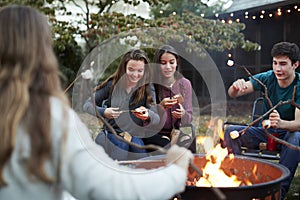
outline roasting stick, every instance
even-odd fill
[[[167,152],[167,150],[157,145],[155,145],[151,144],[142,146],[131,142],[126,140],[117,134],[113,127],[101,116],[96,108],[96,105],[93,93],[93,91],[91,91],[91,100],[92,100],[96,116],[98,118],[105,124],[116,138],[121,141],[137,148],[142,149],[151,149],[156,150],[162,153],[166,154]],[[211,189],[220,200],[226,200],[226,197],[219,188],[211,187],[210,186]],[[197,172],[199,176],[203,177],[203,173],[202,170],[197,167],[191,159],[190,163],[190,167]],[[173,141],[171,141],[171,144],[176,144],[178,139],[179,134],[178,136],[174,137],[173,136]],[[90,84],[90,81],[88,81],[88,84]],[[143,162],[145,161],[140,161]],[[176,142],[175,140],[176,138]]]
[[[211,189],[217,197],[220,200],[225,200],[227,199],[224,193],[218,188],[214,187],[210,187]],[[197,172],[199,176],[201,176],[205,178],[202,170],[201,170],[196,166],[192,160],[191,160],[189,164],[191,168]],[[179,138],[180,131],[176,131],[174,135],[173,134],[173,138],[171,135],[171,145],[172,145],[176,144]],[[210,184],[211,185],[212,185],[210,181],[207,179],[206,179]]]
[[[130,160],[128,161],[118,161],[119,164],[142,164],[150,162],[153,162],[153,160]],[[224,193],[218,188],[214,187],[210,187],[219,200],[225,200],[227,199]],[[203,177],[203,173],[202,170],[197,167],[192,160],[191,160],[189,164],[191,168],[197,172],[199,176]],[[159,150],[160,152],[164,153],[168,152],[165,149],[160,147],[156,145],[146,145],[143,147],[148,147],[155,150]],[[177,133],[171,137],[171,143],[172,145],[176,144],[179,137],[179,133]],[[126,143],[131,144],[136,147],[139,148],[144,146],[136,145],[135,143],[131,143],[126,141]],[[156,160],[154,161],[160,162],[164,162],[164,160]],[[121,140],[124,142],[125,142],[125,140]],[[208,180],[207,180],[208,182],[210,181]]]
[[[230,66],[236,65],[244,69],[248,75],[264,88],[264,97],[267,101],[268,105],[269,103],[270,108],[267,112],[262,115],[255,120],[250,123],[247,127],[239,131],[233,131],[229,134],[232,139],[236,139],[242,135],[252,126],[258,122],[269,114],[278,107],[286,104],[290,104],[295,107],[299,109],[300,109],[300,105],[297,104],[294,99],[295,99],[296,91],[297,87],[295,85],[294,87],[293,96],[292,94],[292,99],[291,99],[284,101],[279,101],[274,107],[268,95],[268,91],[266,85],[264,84],[259,80],[254,77],[245,66],[234,63],[232,60],[228,60],[227,65]],[[266,130],[270,127],[263,124],[262,123],[262,127],[267,136],[273,139],[277,142],[287,146],[288,147],[294,150],[296,150],[300,151],[300,147],[291,144],[274,136]],[[262,121],[266,123],[267,120]]]

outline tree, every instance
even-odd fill
[[[82,49],[77,42],[75,38],[74,32],[78,32],[78,27],[73,26],[70,22],[57,20],[56,13],[57,9],[67,10],[63,7],[58,7],[54,5],[55,0],[45,0],[47,1],[41,0],[2,0],[0,3],[0,7],[6,6],[12,4],[18,4],[30,6],[39,10],[49,17],[49,22],[51,23],[53,31],[54,46],[54,50],[58,58],[59,66],[61,72],[62,72],[61,76],[64,85],[68,85],[76,76],[76,74],[82,62],[83,58],[83,53]]]
[[[208,5],[209,1],[203,2],[200,0],[174,0],[165,4],[161,3],[151,8],[151,15],[155,18],[167,17],[172,14],[175,13],[180,16],[186,11],[190,11],[196,15],[205,16],[211,16],[224,10],[224,4],[229,1],[228,0],[224,0],[218,1],[211,6]]]
[[[197,0],[185,0],[181,1],[173,0],[123,0],[125,4],[128,4],[136,6],[142,2],[146,2],[152,7],[164,5],[171,5],[176,6],[176,2],[181,4],[177,6],[185,5],[186,9],[190,8],[193,12],[187,11],[180,11],[180,15],[171,15],[149,19],[145,19],[139,16],[132,14],[126,16],[120,12],[112,11],[114,5],[122,0],[35,0],[15,0],[11,1],[1,1],[0,6],[6,5],[10,3],[20,3],[32,6],[37,8],[48,15],[54,31],[53,35],[54,39],[55,51],[59,59],[61,69],[66,75],[68,80],[74,80],[76,74],[80,66],[83,56],[81,49],[74,37],[80,37],[86,42],[86,49],[85,54],[89,52],[100,43],[116,35],[132,46],[139,44],[142,46],[151,46],[155,47],[163,43],[167,43],[170,41],[183,41],[187,46],[187,51],[193,51],[198,52],[201,56],[201,47],[207,50],[222,51],[234,48],[240,47],[247,50],[254,50],[259,48],[258,44],[246,40],[241,32],[246,27],[241,23],[234,23],[230,24],[222,23],[217,20],[206,19],[196,14],[198,11],[192,8],[196,5],[200,5]],[[66,16],[76,16],[75,23],[70,21],[56,19],[58,14]],[[67,5],[72,5],[81,10],[81,13],[76,13],[72,10],[67,10]],[[153,35],[150,39],[146,33]]]
[[[84,25],[85,29],[77,32],[86,40],[88,52],[96,46],[96,45],[113,36],[119,34],[132,30],[135,34],[139,35],[138,40],[149,43],[155,44],[157,41],[147,41],[147,38],[143,38],[143,33],[145,29],[158,27],[164,29],[170,38],[174,38],[174,35],[179,34],[184,35],[200,43],[205,49],[221,51],[228,49],[240,47],[249,50],[255,50],[259,49],[259,45],[246,40],[241,32],[245,28],[244,24],[240,23],[225,24],[216,20],[206,19],[196,14],[200,8],[204,7],[208,6],[196,0],[185,0],[181,1],[177,0],[124,0],[124,3],[132,5],[137,5],[142,2],[146,2],[153,7],[160,7],[164,5],[170,5],[181,8],[185,5],[186,10],[191,9],[193,12],[183,10],[178,11],[181,15],[170,15],[161,17],[157,17],[154,19],[144,19],[133,14],[125,16],[125,15],[119,12],[111,11],[113,5],[121,1],[121,0],[105,0],[94,1],[84,0],[80,1],[70,0],[69,2],[78,7],[83,11],[82,17],[77,23]],[[131,40],[127,40],[131,45],[135,45],[137,41]],[[91,12],[91,7],[97,8],[97,12]],[[60,0],[63,6],[65,1]],[[193,8],[198,5],[197,9]]]

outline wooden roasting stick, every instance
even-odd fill
[[[163,153],[166,153],[167,151],[167,150],[159,146],[155,145],[148,145],[142,146],[123,140],[123,138],[122,137],[122,141],[128,143],[128,144],[138,148],[145,149],[152,149],[157,150]],[[215,187],[211,187],[211,189],[217,197],[220,200],[225,200],[227,199],[225,195],[220,189]],[[130,161],[118,161],[119,164],[141,164],[149,162],[153,162],[153,160],[132,160]],[[174,128],[171,134],[171,145],[173,145],[177,143],[179,137],[180,131],[175,129]],[[193,170],[197,172],[199,176],[203,177],[203,173],[201,169],[199,169],[194,163],[192,159],[190,162],[190,166]],[[157,160],[155,161],[162,162],[163,162],[163,160]]]
[[[101,116],[96,108],[95,99],[94,100],[93,90],[91,93],[91,97],[93,104],[96,116],[105,124],[114,135],[117,139],[134,147],[141,149],[151,149],[156,150],[162,153],[166,154],[167,152],[167,150],[160,146],[151,144],[142,146],[124,139],[123,137],[119,136],[111,125]],[[220,200],[226,200],[226,197],[219,188],[211,187],[211,189]],[[203,177],[203,173],[201,169],[199,169],[194,163],[192,159],[190,162],[190,167],[197,172],[199,176]],[[179,131],[178,129],[175,133],[174,137],[171,137],[171,144],[176,144],[179,137]],[[146,162],[144,161],[143,161],[141,162]]]
[[[217,197],[217,198],[221,200],[225,200],[227,199],[225,195],[220,189],[215,187],[211,187],[211,189]],[[179,138],[180,131],[176,129],[173,129],[173,130],[171,134],[171,145],[177,144],[177,142]],[[190,166],[193,170],[197,172],[199,176],[203,177],[203,171],[196,166],[193,161],[192,159],[190,162]],[[210,182],[208,179],[206,180],[209,182]],[[213,185],[211,183],[209,184]]]

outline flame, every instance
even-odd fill
[[[208,129],[208,131],[206,135],[205,136],[201,136],[201,135],[196,138],[196,143],[202,145],[206,153],[210,152],[214,147],[217,141],[221,140],[225,140],[224,139],[223,120],[214,118],[213,118],[205,124]]]
[[[204,150],[206,153],[212,150],[214,146],[214,142],[212,137],[208,136],[198,136],[196,139],[196,143],[199,144],[203,145]]]
[[[232,160],[234,159],[234,154],[228,154],[227,148],[222,148],[220,144],[215,145],[215,140],[216,138],[224,140],[224,133],[223,120],[219,119],[211,119],[207,124],[208,131],[206,136],[198,136],[196,139],[197,144],[201,144],[204,148],[206,155],[206,161],[207,159],[206,165],[202,168],[203,176],[198,179],[194,179],[194,185],[201,187],[237,187],[241,185],[252,185],[252,182],[247,178],[241,178],[244,180],[239,180],[237,176],[233,174],[231,175],[226,174],[222,168],[221,170],[221,165],[225,158]],[[252,176],[255,180],[259,178],[256,176],[257,166],[255,165],[252,171]],[[210,134],[213,133],[213,135]]]
[[[217,135],[218,135],[221,140],[224,140],[224,133],[223,124],[223,120],[219,119],[217,121],[217,129],[215,130]]]
[[[256,174],[257,170],[257,165],[255,164],[252,171],[252,174],[255,180],[258,180],[258,178]]]
[[[208,161],[202,170],[203,170],[203,177],[202,177],[196,182],[196,186],[209,187],[213,186],[214,187],[226,187],[230,186],[235,187],[239,186],[242,182],[234,175],[230,176],[226,175],[222,169],[220,168],[222,163],[222,162],[228,154],[228,150],[223,148],[222,148],[220,144],[218,144],[210,153],[205,156]]]
[[[255,181],[257,181],[259,179],[256,174],[257,170],[257,165],[255,164],[252,171],[252,175]],[[252,181],[251,183],[250,179],[248,179],[244,178],[243,181],[244,184],[250,186],[248,185],[252,185]]]

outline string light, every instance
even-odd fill
[[[250,15],[249,11],[245,11],[244,14],[244,20],[250,19],[255,20],[262,20],[266,18],[267,16],[270,18],[274,17],[272,16],[276,16],[280,17],[284,15],[285,14],[290,14],[294,12],[300,12],[300,4],[296,4],[298,5],[291,5],[283,7],[279,7],[276,9],[268,10],[264,10],[264,9],[258,12],[256,11]],[[234,22],[236,22],[238,23],[242,21],[240,17],[238,17],[237,13],[232,12],[227,14],[229,14],[229,16],[222,19],[220,19],[222,23],[226,23],[231,24]],[[218,18],[220,17],[220,14],[215,14],[215,17]]]
[[[277,10],[277,15],[280,16],[282,15],[281,9],[279,7]]]

